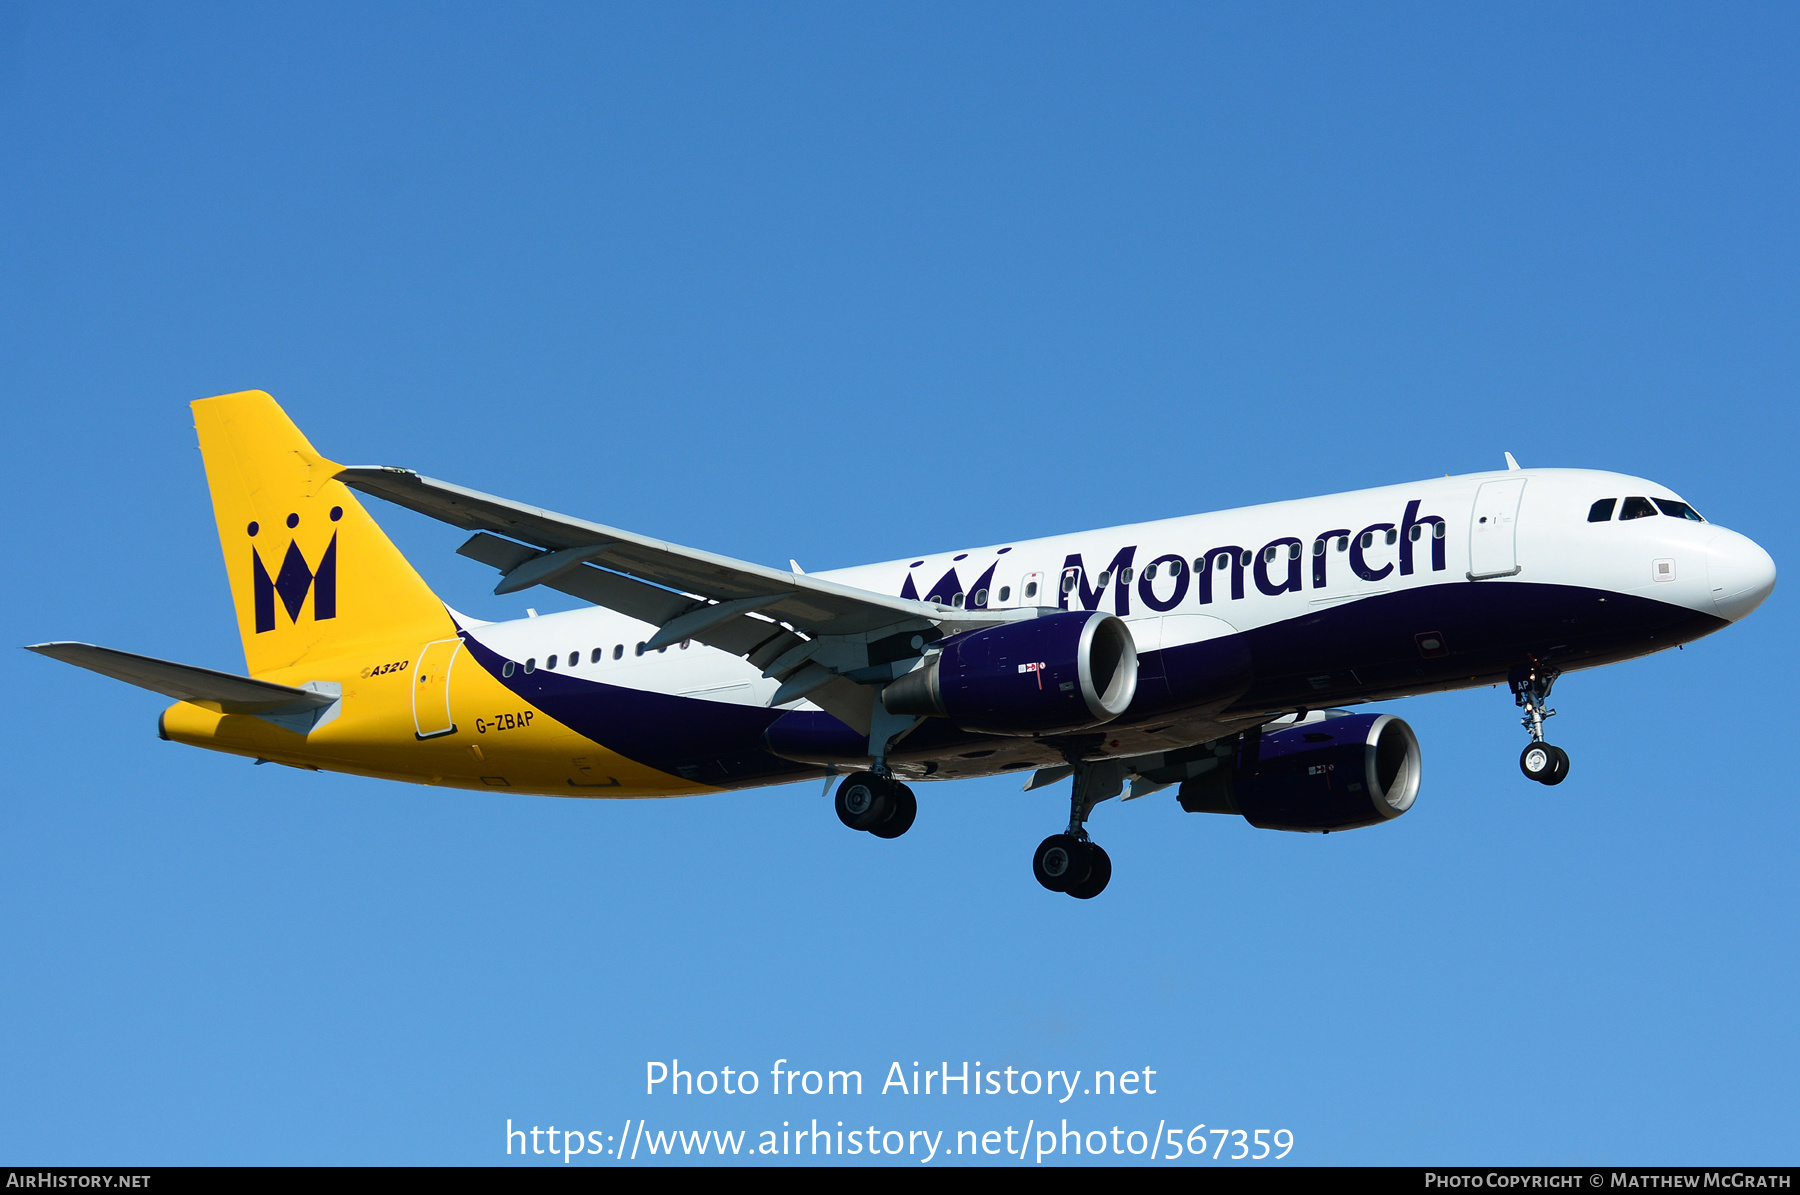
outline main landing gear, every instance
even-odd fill
[[[1558,785],[1568,775],[1570,758],[1563,750],[1544,741],[1543,722],[1557,711],[1545,707],[1558,674],[1553,671],[1540,669],[1534,665],[1531,669],[1510,679],[1517,705],[1526,711],[1522,723],[1530,733],[1533,741],[1525,748],[1520,757],[1520,768],[1526,777],[1547,785]]]
[[[890,778],[865,771],[852,774],[841,783],[837,791],[835,805],[840,820],[851,829],[869,832],[879,838],[890,839],[899,837],[911,827],[917,815],[917,800],[909,787]]]
[[[1039,883],[1049,891],[1065,893],[1078,899],[1092,899],[1106,888],[1112,873],[1110,858],[1102,848],[1090,840],[1084,824],[1095,804],[1122,791],[1125,772],[1123,766],[1110,761],[1090,762],[1076,761],[1071,795],[1071,812],[1068,830],[1044,839],[1033,856],[1033,872]]]

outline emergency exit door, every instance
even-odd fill
[[[1044,574],[1040,572],[1033,572],[1022,577],[1016,603],[1020,606],[1044,606],[1050,603],[1044,592]]]

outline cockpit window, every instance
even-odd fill
[[[1590,508],[1587,521],[1592,522],[1603,522],[1611,520],[1618,500],[1614,498],[1607,498],[1595,502]]]
[[[1697,522],[1704,522],[1701,516],[1688,504],[1675,500],[1655,499],[1655,504],[1665,515]]]
[[[1632,496],[1624,499],[1619,518],[1622,521],[1654,516],[1658,513],[1655,508],[1646,497]]]

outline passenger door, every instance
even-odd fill
[[[450,673],[462,646],[460,637],[428,643],[421,649],[412,687],[416,733],[420,740],[453,733],[455,729],[450,710]]]
[[[1516,575],[1520,570],[1516,555],[1516,521],[1526,478],[1510,478],[1483,483],[1478,492],[1471,519],[1469,579],[1473,580]]]

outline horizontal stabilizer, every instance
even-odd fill
[[[209,704],[228,714],[300,713],[325,708],[337,700],[335,695],[255,679],[79,642],[54,642],[26,646],[28,650],[105,675],[179,700]]]

